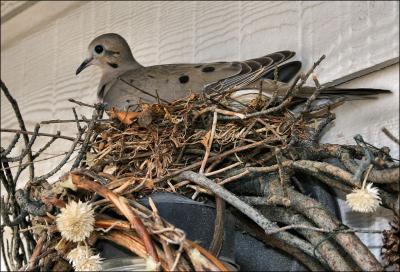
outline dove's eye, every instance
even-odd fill
[[[94,49],[94,51],[98,54],[99,54],[103,53],[104,49],[103,46],[99,45],[96,45]]]

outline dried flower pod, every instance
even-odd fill
[[[146,271],[159,271],[160,267],[160,263],[157,263],[150,255],[147,259],[146,257]]]
[[[77,247],[73,249],[68,253],[67,258],[70,262],[72,264],[75,266],[76,262],[77,263],[82,259],[88,258],[93,255],[93,253],[91,249],[89,247],[85,246],[77,246]]]
[[[66,207],[61,209],[61,213],[57,215],[56,221],[57,227],[61,233],[62,237],[69,241],[78,242],[82,241],[89,237],[91,233],[94,229],[94,211],[92,208],[91,204],[86,203],[79,201],[80,202],[71,201]]]
[[[367,213],[374,212],[378,208],[381,203],[381,197],[380,199],[378,188],[371,186],[374,184],[370,183],[364,188],[358,189],[359,188],[353,189],[352,193],[346,195],[346,202],[350,207],[354,211],[358,212]]]
[[[74,265],[75,271],[101,271],[102,269],[101,265],[102,263],[102,259],[99,254],[91,256],[89,258],[85,258],[81,259]]]

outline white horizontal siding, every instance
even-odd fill
[[[9,18],[12,16],[14,16],[19,13],[24,6],[28,6],[29,1],[1,1],[1,16],[3,22],[4,18],[8,19],[6,18],[8,17]]]
[[[42,103],[53,105],[45,109],[55,115],[65,113],[65,98],[72,97],[93,101],[99,72],[94,69],[86,71],[78,78],[74,76],[74,71],[86,53],[86,46],[97,35],[107,32],[117,32],[124,36],[131,45],[136,58],[145,65],[180,62],[196,62],[246,59],[260,56],[273,51],[288,49],[298,51],[298,56],[307,67],[321,55],[326,54],[327,58],[318,69],[319,78],[323,82],[336,79],[394,58],[399,56],[398,2],[207,2],[95,2],[81,5],[64,13],[17,40],[13,39],[11,44],[6,40],[2,40],[3,49],[1,55],[2,70],[1,75],[3,79],[17,95],[24,94],[19,100],[27,111]],[[10,125],[7,113],[9,109],[3,102],[2,111],[5,125]],[[24,25],[25,19],[22,14],[13,19]],[[9,30],[6,23],[2,26],[2,30]],[[32,105],[26,105],[27,101],[33,101]]]

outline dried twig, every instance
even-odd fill
[[[18,121],[25,144],[27,150],[28,148],[29,138],[26,133],[22,133],[27,131],[27,130],[25,126],[25,123],[22,117],[17,101],[13,98],[5,84],[1,79],[0,82],[1,88],[6,97],[9,101],[13,109]],[[29,165],[30,179],[32,180],[34,177],[34,166],[35,165],[31,164]],[[28,161],[32,163],[32,154],[30,150],[29,149],[28,156]]]
[[[68,101],[76,104],[82,106],[90,107],[91,108],[95,108],[95,105],[88,104],[80,101],[78,101],[74,99],[70,98],[69,100],[68,98]]]
[[[244,146],[240,146],[231,150],[225,152],[209,158],[208,162],[212,162],[218,160],[219,160],[232,154],[246,150],[257,147],[258,146],[267,144],[272,142],[276,139],[267,139],[262,141],[261,141],[250,144]],[[195,169],[200,166],[201,166],[202,161],[200,161],[193,164],[176,171],[173,172],[164,176],[164,177],[156,179],[154,182],[157,183],[161,182],[176,176],[185,171]]]
[[[10,157],[4,158],[9,162],[14,162],[18,161],[22,159],[30,152],[31,152],[31,149],[37,137],[40,126],[41,125],[37,124],[34,129],[33,135],[30,139],[26,147],[22,152],[21,154],[15,157]]]
[[[397,139],[386,127],[384,127],[381,129],[383,133],[393,141],[399,145],[400,145],[400,141],[398,137]]]
[[[74,141],[75,139],[75,138],[67,136],[55,134],[45,133],[37,133],[37,136],[43,136],[57,138],[63,139],[71,141]],[[13,129],[10,129],[0,128],[0,132],[18,133],[20,134],[27,135],[33,135],[36,133],[29,131],[25,131]]]
[[[25,268],[20,269],[20,271],[28,271],[32,270],[36,263],[39,259],[38,257],[39,257],[43,248],[44,243],[46,238],[47,238],[47,234],[45,231],[40,237],[37,242],[36,246],[31,256],[30,257],[27,267]]]
[[[97,120],[99,113],[97,110],[94,110],[92,115],[92,119],[88,125],[88,129],[87,129],[84,141],[76,159],[73,164],[71,168],[71,170],[79,166],[80,163],[87,151],[90,139],[90,138],[92,135],[95,123],[96,119]],[[81,133],[78,138],[79,140],[81,135]]]
[[[204,158],[200,167],[199,173],[203,174],[204,173],[204,169],[208,160],[208,159],[213,141],[215,133],[217,122],[217,112],[215,111],[213,116],[213,120],[212,127],[210,133],[209,139],[207,143],[206,150],[204,157]]]
[[[13,138],[12,140],[6,149],[2,149],[0,156],[3,157],[7,156],[10,153],[17,143],[19,139],[20,135],[20,133],[16,133]]]
[[[159,97],[157,92],[157,95],[154,95],[134,85],[119,77],[118,76],[118,80],[119,80],[132,87],[141,92],[158,100],[160,100],[165,103],[169,104],[169,102],[168,101],[164,99]]]
[[[216,199],[216,207],[215,224],[213,238],[209,247],[209,250],[213,255],[218,256],[220,251],[222,247],[224,235],[224,231],[225,209],[225,201],[217,196]]]
[[[37,177],[36,176],[32,183],[36,183],[47,179],[52,176],[62,168],[69,159],[72,154],[75,150],[75,148],[79,141],[81,137],[82,133],[82,131],[78,133],[78,134],[70,148],[70,149],[64,157],[57,166],[50,171],[48,173],[41,176]]]

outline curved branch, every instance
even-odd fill
[[[291,202],[291,207],[301,213],[314,222],[317,226],[333,230],[339,229],[341,223],[328,212],[321,203],[294,190],[290,188],[288,188],[289,197]],[[343,233],[339,232],[333,237],[353,259],[362,270],[367,271],[379,271],[383,269],[381,265],[375,257],[363,243],[361,242],[357,236],[351,233]],[[278,180],[270,182],[270,186],[276,183],[275,187],[279,189]]]
[[[4,82],[0,79],[0,85],[6,97],[9,101],[13,109],[19,124],[21,130],[26,132],[27,131],[24,120],[23,119],[17,102],[10,93]],[[29,166],[30,178],[32,181],[34,177],[34,167],[32,163]],[[23,138],[25,143],[26,149],[28,149],[29,138],[27,134],[23,134]],[[32,162],[32,153],[29,149],[28,156],[28,162]]]
[[[239,210],[251,219],[259,226],[264,230],[266,234],[278,228],[276,224],[270,221],[266,218],[259,212],[255,209],[241,200],[233,194],[224,188],[209,179],[203,175],[190,171],[184,171],[179,176],[185,179],[191,180],[193,182],[208,189],[226,201]],[[314,253],[313,248],[310,244],[286,232],[280,232],[271,234],[277,238],[278,238],[295,247],[301,248],[306,253],[310,256],[314,257]],[[325,262],[318,252],[316,257],[317,257],[320,262],[323,263]]]

